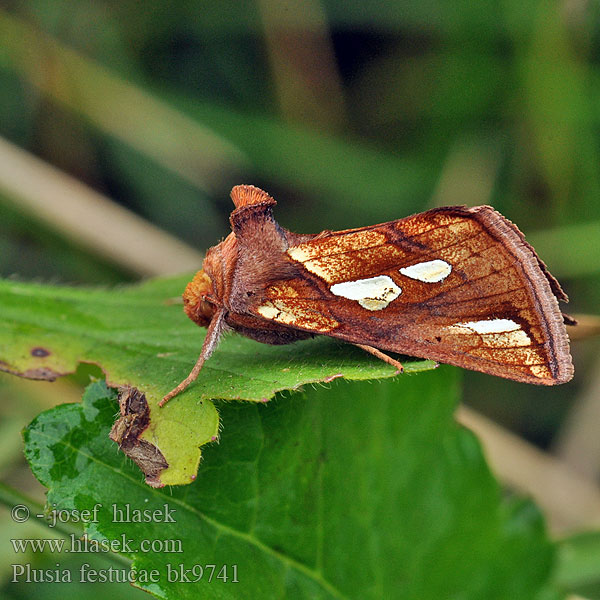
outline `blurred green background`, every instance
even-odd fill
[[[300,232],[352,227],[396,219],[437,205],[489,203],[519,225],[571,297],[570,313],[597,315],[600,293],[600,5],[582,0],[556,2],[521,0],[362,2],[253,0],[249,2],[64,0],[4,0],[0,6],[0,276],[79,284],[116,284],[154,274],[151,267],[138,267],[127,256],[142,253],[135,240],[110,233],[117,218],[101,201],[70,224],[70,201],[83,203],[85,194],[61,176],[38,170],[35,156],[201,252],[227,234],[231,186],[242,182],[263,187],[279,201],[275,216],[284,227]],[[471,373],[465,375],[465,401],[544,449],[559,453],[584,475],[596,481],[600,470],[600,447],[581,421],[594,433],[600,392],[597,337],[574,341],[575,381],[556,389],[538,388]],[[26,480],[17,431],[42,408],[78,396],[68,383],[42,387],[0,378],[2,409],[0,470],[15,485]],[[180,266],[191,272],[195,257],[187,253]],[[98,214],[109,214],[106,230],[97,225]],[[45,196],[56,183],[59,192]]]

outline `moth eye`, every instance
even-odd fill
[[[247,291],[246,293],[248,297],[250,297],[256,294],[253,293],[255,292],[249,291]]]

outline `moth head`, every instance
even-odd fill
[[[207,327],[211,320],[216,310],[216,306],[207,299],[212,295],[213,289],[212,280],[203,269],[201,269],[187,286],[183,295],[184,305],[184,309],[189,318],[200,326]]]

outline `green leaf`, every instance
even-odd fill
[[[88,536],[98,540],[131,540],[124,553],[133,558],[139,575],[155,569],[161,574],[153,584],[138,584],[161,598],[293,598],[322,599],[439,598],[533,600],[548,577],[552,562],[552,548],[545,537],[539,512],[529,503],[502,503],[499,487],[489,472],[476,439],[451,418],[458,394],[457,370],[444,367],[439,372],[375,383],[335,383],[330,390],[316,389],[292,394],[265,405],[224,402],[219,405],[224,427],[219,444],[207,447],[197,481],[188,487],[159,490],[144,485],[132,463],[114,451],[107,437],[115,407],[115,394],[98,381],[87,388],[82,405],[62,405],[39,415],[25,431],[26,454],[36,477],[49,488],[48,501],[59,509],[83,511],[98,505],[98,521],[87,525]],[[181,582],[181,572],[205,564],[226,565],[229,581],[202,579],[196,582]],[[137,510],[158,511],[154,523],[116,522],[128,507],[131,518]],[[157,540],[154,551],[138,552],[143,540]],[[168,515],[177,522],[160,522]],[[233,583],[234,567],[239,583]]]
[[[200,458],[199,446],[216,439],[219,428],[219,418],[212,399],[266,401],[278,391],[298,388],[305,384],[326,381],[342,376],[351,379],[369,379],[394,376],[395,370],[354,347],[323,338],[285,346],[269,346],[235,335],[228,336],[205,366],[197,382],[163,408],[157,408],[157,402],[189,373],[200,351],[204,332],[186,317],[180,304],[172,301],[180,296],[189,277],[158,279],[142,284],[110,290],[63,287],[0,281],[0,369],[27,377],[51,379],[74,371],[81,362],[99,364],[111,386],[133,386],[144,393],[149,409],[150,422],[140,439],[151,445],[151,453],[162,454],[168,467],[149,478],[149,484],[160,485],[189,483],[195,478]],[[433,368],[432,361],[410,361],[405,364],[407,373]]]
[[[590,600],[600,600],[600,531],[591,531],[576,534],[560,541],[558,548],[558,555],[559,561],[556,578],[561,587]]]

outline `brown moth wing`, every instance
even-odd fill
[[[516,226],[489,206],[440,208],[388,223],[357,229],[321,234],[282,248],[289,271],[273,278],[247,308],[252,315],[287,327],[322,334],[403,354],[431,359],[523,382],[551,385],[571,380],[573,373],[568,338],[557,299],[566,300],[566,296]]]

